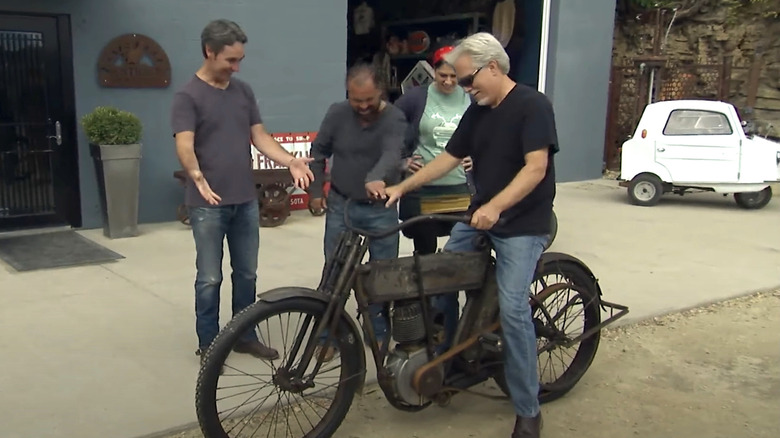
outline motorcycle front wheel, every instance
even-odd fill
[[[320,364],[319,370],[314,373],[320,355],[314,354],[300,379],[293,377],[318,321],[324,315],[327,303],[311,298],[302,297],[286,299],[271,303],[259,301],[251,305],[233,318],[221,331],[205,354],[197,382],[196,393],[196,410],[199,424],[205,438],[250,437],[290,437],[323,438],[331,437],[341,424],[348,411],[365,374],[360,355],[362,351],[360,339],[345,318],[339,323],[334,342],[339,353],[331,360]],[[278,351],[279,359],[272,361],[262,360],[247,354],[237,354],[233,349],[241,335],[253,329],[260,341]]]

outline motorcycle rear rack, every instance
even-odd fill
[[[601,300],[599,304],[602,310],[609,313],[609,317],[596,326],[589,329],[575,338],[564,343],[548,343],[543,349],[538,350],[537,354],[543,353],[557,347],[567,348],[591,336],[605,327],[613,323],[630,312],[627,306]]]

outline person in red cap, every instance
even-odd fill
[[[454,67],[444,60],[444,55],[453,50],[453,45],[448,42],[440,42],[433,52],[429,60],[434,69],[435,74],[433,83],[411,88],[393,104],[404,112],[408,123],[404,155],[407,159],[408,171],[411,175],[443,152],[460,119],[472,102],[471,97],[458,85]],[[439,213],[464,213],[470,204],[470,191],[467,182],[467,173],[470,169],[471,161],[468,156],[462,161],[462,165],[440,178],[405,196],[399,204],[399,218],[403,220],[422,214]],[[413,239],[415,251],[422,255],[434,253],[437,248],[437,238],[449,235],[454,222],[438,222],[428,221],[405,228],[403,234],[408,238]]]

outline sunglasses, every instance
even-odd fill
[[[462,87],[471,87],[476,76],[484,67],[485,66],[477,68],[474,72],[469,75],[459,79],[458,81],[458,85]]]

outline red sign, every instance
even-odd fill
[[[317,132],[286,132],[284,133],[275,133],[271,134],[274,138],[283,148],[297,157],[311,157],[311,143],[316,138]],[[252,145],[250,145],[253,161],[253,169],[268,169],[287,168],[274,162],[255,149]],[[288,190],[291,192],[290,202],[291,210],[299,210],[308,208],[308,194],[304,191],[293,187]]]

